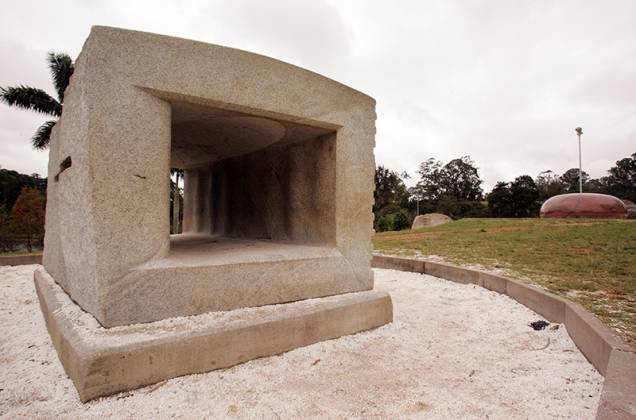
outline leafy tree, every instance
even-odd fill
[[[5,252],[11,252],[15,250],[15,242],[14,237],[11,231],[10,217],[4,205],[0,204],[0,251]]]
[[[484,206],[479,202],[482,198],[481,180],[477,169],[469,156],[454,159],[444,165],[433,158],[421,163],[418,169],[420,180],[409,192],[423,201],[423,207],[430,211],[437,211],[457,217],[484,215]]]
[[[534,217],[538,215],[539,205],[539,190],[533,179],[527,175],[523,175],[516,178],[512,183],[498,182],[493,189],[488,195],[488,208],[491,216],[496,217]]]
[[[603,177],[600,179],[590,179],[584,184],[583,188],[585,192],[594,193],[606,193],[607,189],[607,177]]]
[[[10,223],[12,232],[15,237],[24,241],[27,248],[28,252],[32,252],[32,247],[34,243],[41,242],[44,233],[45,199],[37,189],[25,187],[16,201],[11,212],[11,219]]]
[[[575,193],[579,192],[579,168],[571,168],[566,171],[562,176],[561,174],[560,180],[564,188],[564,192],[571,193]],[[584,186],[590,178],[588,174],[584,170],[582,173],[582,179]]]
[[[410,218],[406,211],[402,210],[395,214],[393,221],[393,230],[397,230],[396,231],[400,230],[409,229],[411,226]]]
[[[452,218],[471,217],[483,217],[487,216],[487,204],[481,201],[467,200],[459,200],[454,197],[445,195],[440,198],[437,204],[434,211],[440,213],[446,214]]]
[[[510,184],[505,182],[498,182],[493,189],[488,195],[487,199],[488,203],[488,208],[491,216],[496,217],[512,217],[514,213],[513,199]]]
[[[49,52],[47,58],[57,95],[57,100],[41,89],[20,85],[13,87],[0,87],[0,100],[11,106],[34,111],[55,117],[56,119],[47,121],[42,125],[38,129],[32,138],[33,147],[37,149],[44,149],[49,145],[51,131],[57,122],[62,113],[64,98],[64,93],[69,83],[74,70],[74,65],[71,58],[66,54]]]
[[[4,206],[5,209],[10,210],[13,206],[20,193],[24,187],[32,187],[36,188],[42,192],[46,191],[46,186],[47,182],[46,178],[41,178],[36,174],[30,175],[22,174],[12,170],[0,169],[0,204]]]
[[[608,176],[605,180],[606,188],[607,193],[623,199],[627,199],[636,202],[636,153],[633,153],[631,156],[617,161],[615,166],[609,169]]]
[[[443,165],[441,161],[438,161],[433,158],[430,158],[420,164],[417,172],[420,176],[420,179],[415,187],[410,190],[411,194],[415,196],[420,200],[427,202],[437,202],[441,196],[441,182]]]
[[[403,180],[409,177],[407,173],[400,174],[380,165],[376,170],[375,177],[375,185],[373,210],[375,218],[374,225],[376,231],[384,231],[394,229],[392,218],[409,205],[409,194]]]
[[[481,180],[478,173],[478,170],[468,155],[460,158],[454,159],[443,166],[442,162],[431,158],[421,163],[417,171],[420,176],[420,179],[413,191],[419,195],[422,199],[433,202],[437,202],[444,196],[460,200],[476,201],[482,198]]]
[[[376,212],[380,211],[391,204],[395,204],[400,205],[405,204],[409,197],[406,187],[403,180],[407,175],[392,171],[383,166],[379,166],[376,170],[375,175],[375,181],[374,202],[373,211]]]
[[[474,163],[468,155],[464,157],[452,160],[443,167],[442,175],[442,186],[443,194],[460,200],[475,201],[482,199],[483,190],[481,188],[481,180],[478,173],[478,169],[474,165]]]
[[[553,196],[561,194],[565,192],[565,188],[561,180],[560,176],[556,174],[551,170],[547,170],[540,173],[536,178],[535,183],[538,189],[539,195],[539,200],[542,202]]]
[[[512,208],[514,217],[534,217],[538,215],[539,207],[539,191],[533,179],[527,175],[523,175],[516,178],[510,186],[510,190],[512,199]]]
[[[184,180],[184,169],[171,168],[170,175],[175,175],[175,180],[170,180],[170,224],[170,233],[175,234],[182,233],[183,227],[183,191],[181,187],[179,187],[179,179]]]
[[[377,231],[380,232],[389,231],[393,229],[393,225],[392,222],[388,216],[381,216],[378,221],[377,224]]]

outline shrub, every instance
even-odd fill
[[[411,223],[410,223],[408,214],[403,210],[402,210],[395,214],[393,221],[393,230],[401,230],[408,229],[411,227]]]
[[[388,231],[392,230],[392,223],[390,219],[386,216],[381,216],[377,224],[377,231],[380,232]]]

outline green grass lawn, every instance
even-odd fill
[[[451,263],[464,264],[479,264],[488,269],[505,269],[509,275],[540,285],[555,293],[582,304],[615,330],[632,345],[636,345],[636,221],[625,220],[571,219],[464,219],[436,227],[376,234],[373,240],[375,251],[387,254],[438,256]]]

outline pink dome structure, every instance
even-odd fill
[[[627,208],[621,200],[613,196],[603,194],[591,193],[573,193],[554,196],[543,203],[540,212],[540,217],[545,218],[565,218],[569,217],[582,218],[612,218],[623,219],[627,217]]]

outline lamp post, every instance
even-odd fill
[[[582,173],[581,152],[581,135],[583,134],[582,129],[581,127],[577,127],[575,130],[577,134],[578,138],[579,154],[579,193],[582,193]]]

